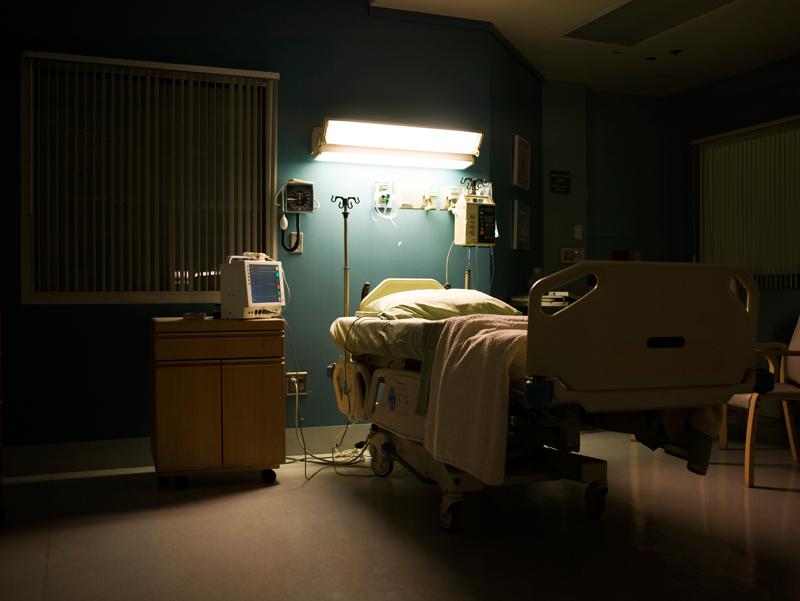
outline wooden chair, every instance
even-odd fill
[[[792,458],[795,463],[799,462],[797,433],[791,403],[800,403],[800,320],[799,318],[789,345],[777,343],[758,344],[756,350],[767,359],[770,371],[776,378],[775,388],[769,392],[733,395],[727,405],[747,412],[747,422],[745,440],[744,485],[749,488],[754,487],[754,461],[758,423],[758,410],[761,400],[772,400],[781,402]],[[723,414],[719,443],[720,449],[727,449],[728,421],[727,409]]]

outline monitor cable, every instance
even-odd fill
[[[371,477],[375,474],[349,474],[341,472],[336,468],[344,467],[365,468],[363,456],[369,445],[363,445],[361,449],[354,449],[355,453],[343,457],[339,449],[351,423],[349,417],[344,429],[338,440],[332,448],[330,458],[320,456],[309,451],[302,425],[301,405],[300,400],[299,383],[296,378],[290,377],[289,382],[293,388],[293,394],[295,403],[294,416],[294,425],[295,435],[299,445],[303,452],[303,459],[286,458],[288,463],[304,461],[304,475],[307,482],[323,469],[333,467],[337,474],[343,476],[354,476]],[[284,316],[285,325],[295,371],[298,371],[296,354],[290,325]],[[308,475],[308,463],[322,466],[318,470]],[[352,330],[352,326],[348,333],[348,340]],[[344,357],[347,361],[347,352]],[[347,339],[345,344],[347,348]]]

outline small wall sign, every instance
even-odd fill
[[[551,192],[557,194],[570,194],[570,189],[571,173],[568,171],[550,171],[550,178]]]

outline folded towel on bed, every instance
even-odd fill
[[[515,356],[525,345],[528,322],[526,317],[482,315],[449,318],[445,323],[434,354],[424,446],[436,459],[463,470],[489,485],[501,485],[504,480],[508,413],[509,368]]]

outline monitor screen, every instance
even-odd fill
[[[252,263],[248,265],[251,296],[253,304],[263,304],[268,303],[283,304],[282,285],[280,269],[280,264],[254,264]]]

